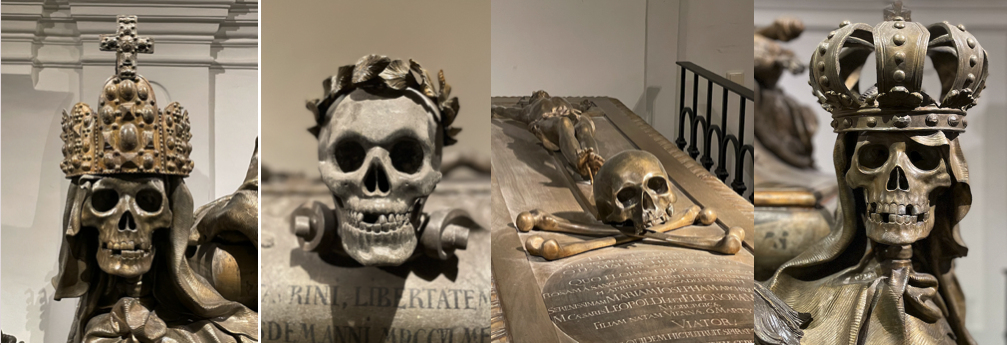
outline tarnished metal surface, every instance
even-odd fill
[[[884,11],[884,21],[876,25],[845,22],[819,45],[813,54],[810,83],[824,109],[833,114],[832,128],[837,134],[833,155],[840,202],[836,225],[826,237],[780,267],[765,286],[796,311],[809,313],[812,320],[804,329],[803,344],[975,344],[965,323],[966,302],[954,270],[954,259],[965,256],[969,250],[961,240],[959,223],[966,215],[973,201],[970,185],[965,154],[959,140],[965,134],[967,109],[976,104],[988,74],[985,50],[963,24],[937,23],[928,26],[911,20],[910,11],[897,1]],[[870,54],[876,54],[877,86],[860,93],[860,73],[846,73],[863,68]],[[924,62],[928,57],[938,72],[936,78],[925,77]],[[941,82],[940,90],[923,89],[924,79]]]
[[[290,232],[290,215],[296,207],[307,201],[319,201],[331,207],[333,202],[328,190],[320,181],[291,181],[266,184],[262,191],[263,206],[262,213],[262,342],[488,342],[490,338],[490,233],[484,230],[475,230],[470,233],[467,249],[454,251],[457,257],[444,261],[424,257],[399,267],[363,267],[344,257],[319,255],[300,250],[296,237]],[[464,209],[483,227],[487,227],[490,211],[489,181],[485,177],[455,181],[449,176],[442,181],[428,200],[424,210],[431,211],[452,208]]]
[[[768,279],[783,263],[793,258],[826,236],[830,231],[832,217],[825,209],[805,207],[758,207],[755,219],[756,232],[755,269],[755,279],[761,281]]]
[[[58,275],[52,279],[56,299],[79,298],[67,342],[257,342],[259,320],[257,310],[258,165],[257,145],[242,185],[236,192],[218,199],[194,211],[193,199],[184,180],[192,170],[189,114],[175,101],[159,111],[151,84],[137,73],[136,53],[153,53],[153,40],[136,35],[137,16],[118,15],[116,33],[101,36],[100,50],[117,52],[116,74],[105,82],[95,112],[85,103],[76,103],[70,116],[64,112],[62,120],[63,160],[59,165],[70,182],[63,219]]]
[[[630,328],[620,331],[598,330],[595,338],[587,338],[582,334],[570,331],[578,321],[559,327],[548,308],[557,306],[542,294],[550,289],[549,281],[560,278],[574,261],[628,258],[645,253],[665,253],[669,258],[675,255],[690,257],[713,257],[731,267],[747,267],[748,287],[747,295],[748,315],[739,319],[751,320],[751,272],[754,259],[748,250],[743,250],[736,255],[722,256],[665,244],[649,239],[596,250],[569,258],[549,261],[526,253],[522,244],[537,232],[522,233],[515,228],[514,221],[521,212],[538,208],[557,216],[587,224],[597,221],[592,186],[586,182],[575,181],[560,158],[539,146],[538,141],[521,123],[493,118],[492,127],[494,205],[493,236],[493,269],[508,336],[514,342],[588,341],[615,341],[636,339],[634,335],[645,337],[688,330],[665,320],[663,332]],[[674,210],[685,210],[693,206],[715,209],[722,216],[710,226],[692,225],[676,231],[680,235],[722,236],[731,226],[752,227],[751,206],[727,187],[716,190],[686,167],[640,129],[630,134],[616,122],[629,126],[631,114],[624,113],[618,101],[605,98],[588,98],[605,111],[605,116],[594,118],[600,154],[606,159],[624,150],[641,149],[638,142],[649,148],[662,148],[660,152],[648,150],[660,159],[672,181],[672,188],[679,197],[674,203]],[[576,242],[590,237],[561,233],[547,233],[561,242]],[[748,205],[748,210],[728,207],[734,200],[724,200],[719,196],[721,191]],[[600,267],[583,267],[582,276],[600,277],[605,275]],[[515,98],[494,98],[494,104],[514,103]],[[684,263],[680,268],[701,269],[703,265]],[[599,295],[592,293],[589,300],[606,299],[606,294]],[[747,339],[753,338],[750,321],[747,325]],[[640,317],[648,313],[629,312],[630,317]],[[667,268],[661,264],[649,266],[654,269]],[[677,151],[668,141],[667,150]],[[571,102],[579,102],[584,98],[570,98]],[[594,327],[589,321],[581,326]]]
[[[575,340],[583,342],[716,342],[751,341],[753,329],[753,293],[752,266],[722,256],[701,251],[670,253],[664,250],[635,248],[570,260],[558,271],[550,276],[543,286],[543,296],[551,319],[560,329]]]

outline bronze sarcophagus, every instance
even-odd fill
[[[494,303],[492,330],[494,342],[694,342],[753,341],[753,261],[752,248],[753,206],[696,163],[617,100],[603,97],[553,97],[540,90],[530,97],[495,97],[492,112],[492,213],[491,220]]]

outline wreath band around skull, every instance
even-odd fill
[[[306,106],[313,114],[317,124],[308,130],[317,137],[321,129],[328,120],[328,111],[345,95],[359,88],[375,93],[413,89],[420,93],[435,105],[438,114],[434,115],[443,139],[444,147],[458,142],[455,138],[462,129],[451,126],[458,114],[459,104],[457,97],[450,97],[451,87],[446,81],[442,69],[438,74],[438,87],[434,88],[433,81],[426,69],[414,60],[392,60],[386,56],[376,55],[363,56],[355,65],[348,65],[340,67],[337,74],[323,81],[324,95],[322,99],[308,101]]]

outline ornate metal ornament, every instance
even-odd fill
[[[963,25],[953,26],[946,22],[927,27],[910,21],[910,12],[898,2],[885,11],[885,21],[875,27],[845,22],[813,52],[811,83],[823,106],[834,114],[833,128],[838,135],[834,153],[840,200],[839,222],[829,235],[784,265],[767,281],[767,287],[797,312],[810,314],[812,320],[803,328],[805,344],[867,343],[974,343],[964,325],[964,299],[954,273],[953,259],[966,255],[967,250],[958,233],[958,224],[972,204],[967,167],[958,139],[965,129],[966,110],[974,105],[987,77],[986,53]],[[858,70],[871,53],[877,54],[878,86],[861,95],[858,91]],[[941,95],[929,95],[921,89],[923,60],[930,55],[942,84]],[[762,312],[757,318],[774,317]]]
[[[317,125],[308,130],[318,138],[319,170],[335,201],[335,210],[330,210],[321,203],[306,204],[296,211],[291,228],[305,251],[333,252],[349,256],[364,266],[397,266],[422,253],[444,260],[453,256],[454,249],[465,249],[469,230],[476,225],[464,211],[428,214],[422,212],[425,202],[442,178],[441,167],[443,147],[455,143],[454,137],[461,129],[450,126],[457,115],[459,104],[456,97],[450,97],[451,87],[445,80],[442,70],[438,75],[439,88],[434,88],[426,70],[414,61],[392,60],[384,56],[369,55],[362,58],[354,65],[340,67],[338,74],[323,81],[325,95],[323,99],[308,102],[307,107],[314,114]],[[421,243],[424,250],[416,250]]]
[[[243,189],[194,212],[191,196],[183,179],[193,170],[188,114],[178,103],[169,104],[163,111],[157,108],[156,98],[148,81],[137,73],[136,53],[153,53],[153,39],[136,36],[136,16],[118,16],[118,33],[101,37],[101,50],[117,52],[116,74],[105,83],[96,114],[86,103],[75,104],[71,115],[63,114],[63,161],[59,164],[71,183],[64,215],[64,236],[60,256],[60,274],[53,279],[56,299],[80,297],[68,342],[257,342],[258,335],[257,301],[246,298],[256,293],[257,278],[223,279],[257,267],[256,255],[237,256],[237,252],[250,247],[253,254],[257,238],[257,159],[253,158]],[[209,250],[211,255],[204,263],[185,254],[190,249],[196,252]],[[239,286],[250,286],[252,291],[243,291]]]

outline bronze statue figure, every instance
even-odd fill
[[[898,1],[884,12],[884,21],[876,26],[843,22],[814,50],[810,67],[811,84],[823,107],[833,114],[832,126],[837,135],[834,151],[835,170],[839,181],[840,210],[837,223],[829,235],[781,267],[765,285],[798,313],[809,313],[812,319],[803,329],[805,344],[974,344],[964,322],[965,299],[954,273],[954,259],[968,253],[959,233],[958,223],[967,213],[971,204],[968,170],[959,140],[967,125],[966,110],[975,105],[988,74],[986,52],[965,26],[944,22],[927,26],[911,21],[910,12]],[[878,83],[861,94],[859,87],[859,70],[871,53],[876,54]],[[932,94],[922,89],[923,65],[929,55],[941,81],[940,94]]]
[[[365,266],[397,266],[422,254],[445,260],[453,256],[454,249],[466,249],[469,231],[477,225],[463,210],[441,210],[427,214],[422,208],[442,177],[441,167],[443,146],[453,145],[460,128],[450,127],[459,111],[458,97],[450,97],[451,87],[445,80],[442,70],[438,75],[438,89],[427,72],[415,61],[392,60],[385,56],[369,55],[360,59],[356,64],[340,67],[338,74],[324,81],[324,98],[306,102],[315,117],[316,126],[308,130],[318,138],[319,170],[335,201],[335,211],[318,202],[305,205],[294,213],[292,229],[304,250],[329,251],[348,256]]]
[[[492,106],[492,114],[500,116],[524,123],[539,140],[545,148],[551,151],[559,151],[574,170],[585,180],[592,180],[600,169],[605,160],[600,156],[594,133],[595,129],[590,112],[599,111],[592,102],[586,100],[578,104],[573,104],[561,97],[552,97],[547,92],[540,90],[533,93],[529,99],[522,99],[513,107]]]
[[[153,53],[154,40],[136,35],[136,16],[118,16],[118,33],[101,37],[101,49],[117,51],[116,74],[105,83],[95,112],[86,103],[78,103],[62,119],[63,160],[60,165],[70,182],[63,222],[64,234],[60,255],[60,272],[53,280],[56,299],[80,297],[68,342],[256,342],[258,337],[258,318],[253,299],[247,305],[231,299],[249,295],[240,291],[225,297],[216,287],[233,286],[230,282],[199,274],[207,268],[189,262],[186,252],[226,242],[254,250],[257,236],[257,196],[251,195],[225,197],[232,201],[243,198],[245,206],[213,211],[206,209],[206,217],[194,218],[192,199],[184,180],[192,170],[189,120],[187,112],[177,101],[160,110],[150,83],[136,71],[136,53]],[[237,266],[226,267],[218,274],[231,275],[240,269],[253,268],[257,261],[238,260]],[[253,158],[248,181],[255,181],[256,162]],[[222,250],[215,255],[228,257],[228,250]]]

